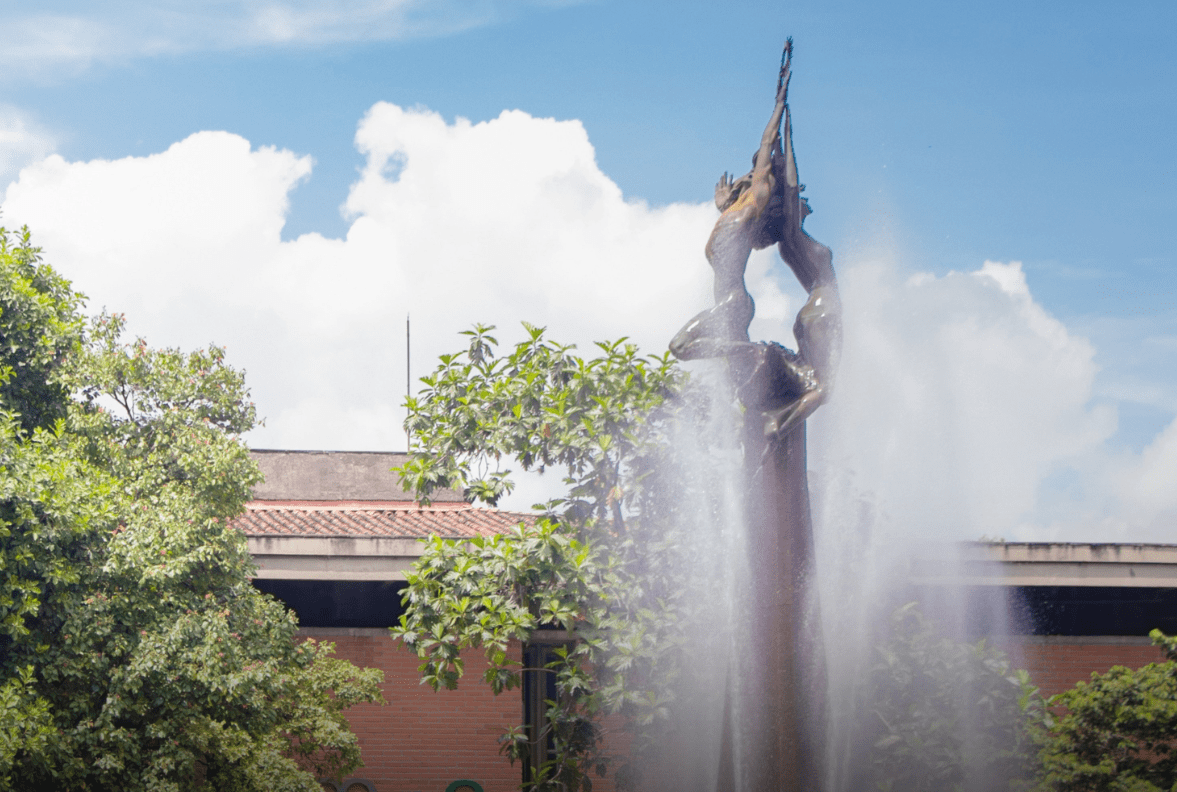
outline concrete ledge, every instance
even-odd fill
[[[1125,587],[1146,588],[1177,588],[1177,564],[1138,564],[1030,562],[965,562],[955,565],[938,562],[917,559],[912,562],[911,577],[913,582],[923,585],[984,586],[1003,586],[1007,587],[1030,586]]]
[[[1079,636],[1057,635],[997,635],[988,637],[988,641],[997,644],[1055,645],[1095,645],[1118,646],[1148,646],[1152,645],[1151,639],[1146,636]]]
[[[259,568],[256,577],[266,579],[357,581],[402,581],[420,555],[424,544],[414,539],[371,537],[263,537],[248,537],[248,548]]]
[[[1060,543],[969,542],[961,544],[961,557],[966,560],[997,560],[1005,562],[1057,563],[1062,562],[1096,564],[1168,564],[1177,565],[1177,545],[1169,544]]]
[[[379,557],[393,556],[417,559],[425,544],[417,539],[381,537],[363,537],[249,536],[247,540],[250,553],[256,556],[304,556]]]
[[[952,547],[933,547],[910,560],[910,579],[918,585],[991,586],[1015,587],[1030,586],[1121,587],[1134,588],[1177,588],[1177,545],[1025,543],[966,543]]]
[[[317,638],[346,637],[383,638],[391,640],[391,636],[387,628],[308,627],[300,627],[295,634],[299,637]]]

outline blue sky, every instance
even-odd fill
[[[4,222],[30,221],[52,260],[100,303],[132,313],[132,326],[165,343],[227,342],[242,353],[270,422],[264,445],[395,445],[396,414],[370,403],[354,416],[323,419],[318,433],[284,422],[280,394],[296,389],[279,369],[265,370],[280,352],[234,341],[280,322],[260,285],[251,299],[221,306],[214,292],[185,291],[206,326],[161,309],[169,265],[158,258],[146,276],[129,266],[123,281],[84,259],[85,241],[68,239],[80,222],[54,196],[85,163],[139,158],[87,181],[91,205],[134,169],[201,131],[224,131],[248,141],[255,160],[266,146],[290,157],[273,163],[273,212],[257,223],[278,223],[284,252],[307,234],[341,241],[380,212],[356,190],[377,157],[388,184],[414,149],[356,148],[357,132],[368,118],[372,135],[417,122],[406,116],[374,117],[377,102],[437,113],[450,130],[460,117],[492,126],[504,110],[521,110],[531,121],[580,122],[591,159],[585,178],[648,210],[625,228],[681,222],[706,234],[709,195],[720,172],[744,170],[770,107],[781,43],[790,34],[797,45],[791,100],[801,174],[816,212],[806,225],[847,267],[884,260],[896,285],[919,272],[950,285],[950,273],[980,272],[984,262],[1021,262],[1027,298],[1075,344],[1088,343],[1090,369],[1076,380],[1078,421],[1103,410],[1115,416],[1081,449],[1062,450],[1030,467],[1030,504],[1005,516],[1011,534],[1054,536],[1076,524],[1116,526],[1121,535],[1156,535],[1177,508],[1162,496],[1168,481],[1177,491],[1177,430],[1164,440],[1177,415],[1177,312],[1174,304],[1177,198],[1171,147],[1177,122],[1177,56],[1168,38],[1177,26],[1177,6],[1168,2],[1076,3],[668,2],[454,1],[134,3],[3,3],[7,25],[0,32],[0,195],[9,181]],[[1092,478],[1157,478],[1159,512],[1126,517],[1124,489],[1073,503]],[[653,292],[675,272],[706,290],[706,263],[698,255],[616,288]],[[543,316],[558,295],[543,293],[509,312],[504,297],[485,311],[504,323]],[[375,380],[351,371],[354,386],[400,393],[392,352]],[[569,325],[573,337],[625,333],[625,312],[616,320]],[[355,330],[368,338],[416,305],[419,297],[397,297],[381,321]],[[1019,376],[997,350],[977,367],[982,381]],[[894,313],[916,328],[929,305],[896,301]],[[1000,398],[1035,400],[1042,395],[1011,380]],[[34,179],[50,153],[64,161],[53,178]],[[128,220],[114,238],[156,232]],[[796,307],[797,292],[784,284],[781,304]],[[508,263],[482,277],[511,280]],[[633,332],[656,343],[661,325]],[[116,241],[101,242],[113,262],[120,257]],[[581,150],[574,134],[551,144]],[[332,396],[323,390],[314,401],[324,411]],[[765,279],[782,274],[766,260]]]

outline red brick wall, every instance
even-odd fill
[[[1015,666],[1026,669],[1043,694],[1048,697],[1073,687],[1078,681],[1089,681],[1093,672],[1104,672],[1117,664],[1135,669],[1164,659],[1160,649],[1144,639],[1109,637],[1028,636],[995,642],[1009,653]]]
[[[361,666],[381,668],[385,674],[384,687],[386,706],[362,705],[349,711],[347,716],[360,740],[365,766],[352,776],[373,781],[377,792],[443,792],[450,782],[463,778],[479,782],[486,792],[515,792],[521,780],[521,766],[509,764],[498,752],[498,739],[507,726],[518,723],[522,715],[521,695],[517,689],[495,697],[480,679],[485,666],[480,652],[465,653],[466,673],[457,691],[435,691],[419,683],[418,659],[383,630],[310,628],[300,634],[335,643],[338,656]],[[1015,666],[1027,669],[1044,694],[1049,697],[1117,664],[1135,668],[1163,659],[1160,650],[1143,639],[1056,637],[1014,637],[994,642],[1010,654]],[[612,784],[594,778],[594,789],[611,792]]]
[[[518,689],[495,697],[481,680],[485,665],[480,652],[465,653],[465,674],[457,690],[435,692],[428,686],[419,684],[418,659],[384,630],[307,628],[299,634],[336,644],[336,656],[363,666],[383,669],[386,705],[359,705],[346,714],[360,741],[364,766],[351,775],[373,781],[377,792],[442,792],[457,778],[478,781],[486,792],[516,792],[521,781],[521,766],[509,764],[498,752],[498,738],[508,726],[519,723],[523,709]]]

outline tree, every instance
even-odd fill
[[[332,645],[295,641],[296,620],[281,605],[250,586],[253,567],[243,535],[231,526],[260,476],[239,436],[258,421],[241,374],[228,366],[219,347],[187,354],[122,341],[123,318],[104,314],[88,324],[79,312],[82,298],[44,262],[25,231],[19,238],[0,229],[0,529],[0,780],[6,788],[215,790],[319,790],[314,775],[348,771],[359,763],[358,746],[341,713],[356,702],[379,700],[379,673],[332,658]]]
[[[1177,782],[1177,654],[1177,639],[1155,630],[1151,634],[1154,643],[1164,651],[1166,662],[1150,664],[1135,670],[1118,665],[1052,698],[1050,704],[1065,708],[1065,713],[1046,737],[1042,753],[1043,769],[1041,789],[1062,792],[1158,792],[1173,789]]]
[[[508,653],[512,640],[526,643],[544,629],[563,629],[573,639],[552,652],[544,672],[554,677],[556,695],[548,701],[544,732],[529,735],[521,723],[504,734],[503,751],[513,760],[525,757],[529,744],[551,741],[552,757],[533,769],[534,788],[589,789],[592,774],[614,770],[619,783],[631,782],[636,764],[609,754],[602,737],[602,716],[614,713],[625,720],[636,737],[636,755],[669,713],[681,668],[682,624],[689,607],[681,575],[684,545],[676,540],[685,483],[673,473],[669,435],[682,414],[707,409],[705,401],[684,396],[685,375],[669,357],[643,357],[626,341],[599,344],[598,358],[577,357],[572,347],[547,341],[542,329],[525,325],[529,337],[504,357],[496,357],[497,341],[485,325],[468,332],[468,349],[444,357],[418,397],[409,399],[407,425],[415,444],[413,456],[399,471],[405,484],[425,500],[438,487],[457,487],[470,499],[493,504],[514,485],[503,460],[514,459],[524,469],[562,468],[569,494],[544,504],[542,515],[507,534],[460,543],[433,538],[408,580],[407,612],[393,632],[421,657],[423,678],[435,688],[456,686],[463,672],[460,650],[481,647],[490,663],[485,678],[496,694],[519,686],[523,666]]]

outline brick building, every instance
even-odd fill
[[[253,451],[265,478],[239,521],[259,569],[254,586],[283,601],[299,615],[301,635],[335,643],[337,655],[361,666],[382,668],[386,706],[360,705],[347,712],[361,744],[365,767],[351,779],[336,779],[341,792],[442,792],[457,780],[472,780],[485,792],[517,790],[522,772],[499,756],[497,739],[506,726],[518,723],[522,703],[513,696],[495,697],[478,681],[484,666],[477,652],[466,658],[467,683],[457,690],[436,692],[419,684],[418,659],[390,637],[387,628],[399,620],[405,573],[420,554],[419,539],[431,536],[465,538],[502,532],[528,515],[470,507],[455,491],[440,491],[432,505],[420,508],[400,487],[390,468],[404,463],[405,454],[334,452]]]
[[[959,549],[960,563],[947,568],[950,579],[942,577],[946,568],[941,558],[913,558],[909,576],[917,591],[922,590],[921,601],[933,601],[936,588],[951,585],[965,592],[965,612],[979,616],[980,622],[966,626],[973,636],[990,636],[991,641],[1013,654],[1020,666],[1026,668],[1045,696],[1056,694],[1090,678],[1091,673],[1119,665],[1135,668],[1164,659],[1159,649],[1151,644],[1148,634],[1153,628],[1177,634],[1177,546],[1150,544],[970,543]],[[985,621],[987,613],[1005,615],[1008,622],[1000,627]]]
[[[352,779],[335,779],[338,792],[453,792],[463,785],[480,792],[506,792],[517,789],[523,772],[499,755],[497,740],[506,726],[518,723],[526,709],[519,695],[494,696],[478,681],[484,664],[477,652],[466,658],[466,680],[456,691],[437,692],[419,684],[418,659],[390,638],[387,628],[398,620],[405,573],[420,554],[420,538],[435,535],[459,539],[505,531],[530,515],[469,506],[455,491],[439,491],[430,507],[420,507],[400,487],[390,468],[404,463],[404,453],[253,451],[265,477],[239,523],[260,568],[254,585],[282,600],[299,615],[302,635],[336,643],[338,657],[384,670],[386,706],[360,705],[347,713],[362,746],[365,765]],[[1117,664],[1137,667],[1162,658],[1146,636],[1153,627],[1177,633],[1177,546],[974,543],[959,549],[960,563],[948,568],[935,548],[911,560],[907,574],[915,598],[932,604],[947,584],[964,593],[969,635],[986,635],[1011,652],[1048,696]]]

